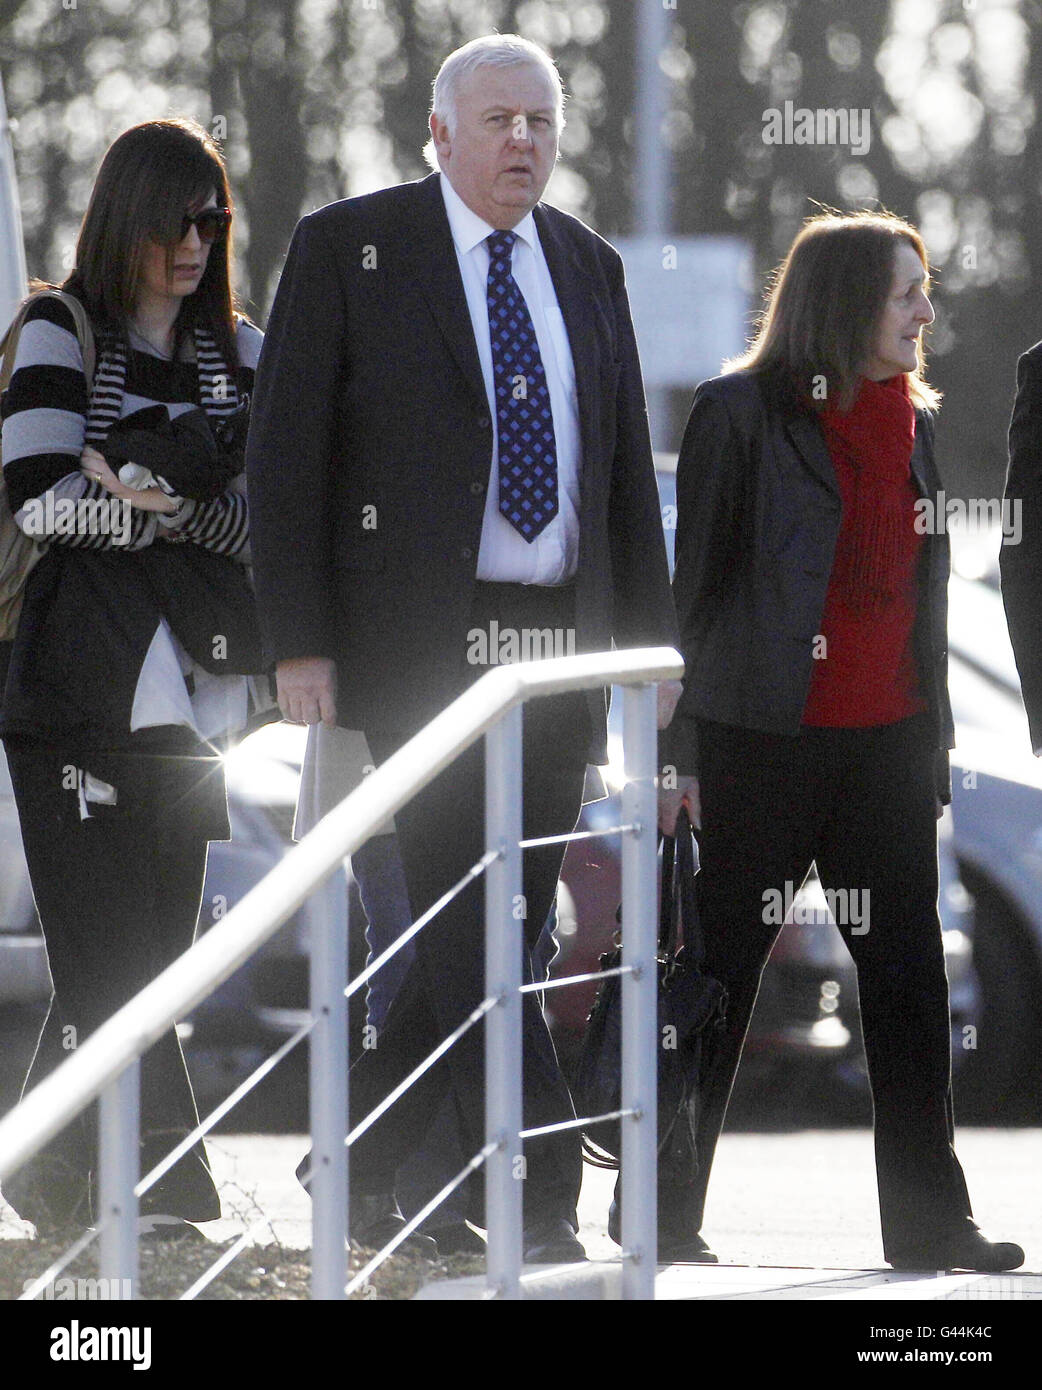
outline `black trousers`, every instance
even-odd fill
[[[415,962],[391,1005],[375,1048],[363,1053],[351,1072],[351,1122],[356,1123],[472,1012],[484,995],[484,882],[478,879],[418,936]],[[471,1158],[484,1144],[484,1026],[473,1028],[351,1148],[351,1182],[356,1192],[392,1191],[396,1171],[421,1143],[442,1098],[452,1096],[464,1155]],[[399,843],[414,916],[424,911],[469,869],[484,853],[484,747],[480,740],[396,816]],[[590,728],[587,700],[581,693],[532,701],[523,712],[523,834],[526,839],[569,832],[575,825],[581,805]],[[574,1225],[582,1169],[578,1136],[572,1131],[525,1143],[525,1225],[560,1216]],[[548,1029],[535,995],[522,997],[524,1126],[533,1128],[575,1118]],[[472,617],[474,629],[555,628],[571,622],[571,591],[509,585],[478,585]],[[565,847],[557,844],[524,851],[525,939],[529,951],[546,921],[555,893]],[[380,762],[402,741],[385,732],[370,731],[373,756]],[[470,672],[473,679],[484,672],[480,665]]]
[[[784,895],[788,883],[797,891],[815,860],[823,887],[857,891],[865,920],[837,923],[856,965],[863,1033],[874,1106],[876,1168],[884,1251],[886,1255],[943,1231],[957,1231],[972,1215],[963,1174],[954,1152],[950,1072],[950,1021],[939,917],[933,744],[925,715],[873,729],[805,729],[794,738],[699,721],[702,817],[700,906],[706,945],[706,966],[729,990],[728,1022],[706,1054],[699,1140],[700,1177],[693,1188],[681,1193],[660,1193],[660,1202],[690,1230],[700,1228],[713,1157],[764,965],[779,929],[767,893]]]
[[[206,787],[206,773],[190,761],[160,757],[144,769],[133,756],[105,766],[120,796],[115,807],[100,806],[97,815],[81,820],[78,790],[69,784],[78,757],[66,750],[8,743],[7,753],[29,872],[45,938],[54,993],[23,1090],[34,1087],[98,1027],[193,944],[200,904],[209,836],[218,837],[223,788]],[[40,1217],[56,1225],[91,1220],[97,1157],[96,1106],[89,1107],[4,1184],[4,1196],[29,1221]],[[199,1120],[177,1033],[172,1028],[143,1056],[141,1068],[141,1173],[143,1177]],[[220,1217],[220,1202],[199,1142],[142,1199],[141,1210],[203,1221]],[[146,795],[134,795],[146,779],[152,788]]]

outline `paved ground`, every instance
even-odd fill
[[[1042,1171],[1042,1130],[960,1130],[957,1144],[981,1226],[991,1237],[1017,1239],[1028,1252],[1024,1270],[1007,1276],[953,1276],[923,1281],[885,1271],[879,1240],[871,1136],[866,1130],[724,1135],[719,1149],[705,1231],[722,1265],[674,1270],[659,1280],[661,1298],[1042,1298],[1042,1205],[1039,1201],[1039,1175]],[[308,1143],[302,1136],[219,1136],[209,1146],[229,1216],[205,1229],[215,1239],[226,1239],[252,1227],[253,1240],[303,1248],[310,1244],[310,1204],[292,1174]],[[604,1231],[614,1175],[587,1168],[580,1207],[581,1237],[592,1259],[605,1260],[619,1253]],[[0,1207],[0,1237],[25,1233],[9,1208]]]
[[[881,1266],[871,1136],[865,1129],[777,1134],[726,1134],[718,1153],[705,1231],[721,1260],[731,1265],[861,1269]],[[205,1229],[217,1240],[241,1233],[245,1224],[255,1227],[255,1239],[304,1248],[310,1243],[310,1202],[294,1180],[293,1169],[308,1144],[301,1136],[221,1135],[209,1147],[230,1217]],[[988,1235],[1017,1239],[1027,1250],[1026,1270],[1042,1270],[1042,1205],[1039,1201],[1039,1175],[1042,1171],[1042,1129],[1008,1130],[965,1129],[959,1132],[958,1149],[965,1168],[978,1220]],[[580,1207],[581,1237],[592,1258],[604,1259],[618,1252],[604,1232],[614,1175],[587,1168]],[[22,1231],[8,1208],[0,1209],[0,1236]]]

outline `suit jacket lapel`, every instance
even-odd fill
[[[597,417],[595,406],[599,398],[597,336],[595,331],[596,289],[586,270],[556,229],[546,207],[539,203],[533,211],[540,242],[566,328],[575,371],[583,460],[593,461],[597,453],[595,434]]]
[[[791,416],[786,423],[787,432],[805,464],[832,493],[840,494],[834,468],[819,421],[808,412],[800,412]],[[917,411],[915,437],[910,463],[911,475],[921,496],[931,496],[936,489],[928,476],[928,463],[924,438],[927,427],[923,422],[922,413]]]
[[[416,185],[420,201],[416,216],[408,230],[415,247],[406,259],[411,266],[418,286],[429,304],[438,328],[445,339],[450,352],[478,402],[487,409],[487,397],[464,287],[440,188],[439,175],[434,173]]]
[[[928,470],[924,437],[928,427],[924,422],[924,412],[917,411],[914,443],[910,463],[911,474],[921,497],[932,497],[936,489],[928,475]]]
[[[418,209],[410,231],[415,245],[405,258],[452,355],[477,400],[487,407],[487,398],[465,293],[437,173],[417,183]],[[598,361],[596,325],[596,290],[583,266],[559,234],[543,205],[537,205],[534,214],[540,241],[566,327],[574,364],[584,458],[596,457],[596,412],[592,407],[598,399]]]
[[[816,417],[807,411],[800,411],[789,418],[786,423],[786,431],[806,466],[830,492],[839,495],[839,488],[833,463],[826,444],[821,426]]]

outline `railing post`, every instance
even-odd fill
[[[344,1299],[347,1279],[348,1195],[348,1152],[345,1142],[348,1118],[348,1008],[345,992],[347,980],[347,903],[339,901],[343,879],[336,873],[321,884],[312,897],[309,916],[310,950],[310,1008],[315,1022],[310,1038],[309,1067],[310,1088],[312,1236],[312,1298],[324,1300]]]
[[[655,786],[657,767],[656,686],[625,687],[623,695],[623,734],[626,781],[622,794],[623,822],[640,828],[624,834],[622,852],[623,963],[635,972],[622,976],[622,1108],[637,1110],[639,1115],[622,1120],[622,1242],[625,1255],[621,1291],[624,1299],[654,1299],[657,1254],[657,994],[656,851],[657,804]]]
[[[99,1273],[110,1298],[121,1298],[126,1289],[130,1298],[136,1298],[138,1289],[138,1204],[134,1189],[139,1177],[139,1085],[140,1063],[135,1057],[102,1091],[99,1098],[99,1146],[100,1196],[98,1217],[101,1224]]]
[[[486,734],[486,843],[489,851],[498,850],[501,856],[488,866],[486,878],[486,996],[499,1000],[486,1016],[486,1142],[499,1145],[486,1161],[487,1281],[489,1290],[501,1299],[519,1299],[522,1250],[522,1173],[518,1169],[521,1152],[522,1089],[521,968],[524,924],[520,841],[522,825],[522,706],[510,709]]]

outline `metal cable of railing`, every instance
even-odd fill
[[[221,1102],[205,1117],[134,1186],[135,1196],[139,1199],[183,1156],[263,1080],[288,1053],[310,1034],[314,1025],[310,1019],[262,1062]]]
[[[495,1144],[488,1143],[405,1224],[392,1240],[379,1250],[373,1257],[346,1286],[345,1293],[349,1295],[364,1285],[372,1273],[439,1207],[449,1198],[466,1179],[482,1165],[495,1148]]]
[[[449,889],[388,947],[360,972],[344,991],[348,999],[363,986],[396,954],[415,938],[424,927],[446,906],[473,881],[480,876],[497,856],[495,852],[487,852]]]
[[[100,1227],[90,1227],[69,1247],[50,1264],[47,1269],[32,1282],[19,1296],[19,1301],[32,1301],[50,1285],[69,1265],[81,1253],[100,1235]]]
[[[235,1240],[231,1246],[180,1295],[179,1301],[192,1301],[212,1283],[250,1243],[253,1232],[267,1224],[265,1220],[254,1223]]]
[[[621,966],[590,972],[522,985],[519,991],[522,995],[528,993],[542,993],[581,983],[593,981],[600,982],[608,978],[632,973],[632,967]]]
[[[626,834],[635,828],[629,825],[620,825],[603,829],[584,831],[574,831],[569,833],[529,839],[520,841],[521,850],[557,844],[565,844],[595,838],[601,838],[614,834]]]
[[[419,1076],[482,1017],[486,1017],[486,1144],[457,1179],[485,1163],[489,1289],[502,1298],[520,1297],[521,1185],[515,1178],[522,1139],[611,1118],[622,1119],[624,1297],[653,1297],[655,1257],[655,1124],[655,1031],[655,682],[682,674],[682,661],[670,648],[554,660],[492,670],[403,747],[323,820],[228,916],[103,1025],[0,1124],[0,1182],[97,1095],[101,1101],[101,1273],[137,1282],[137,1193],[159,1177],[162,1163],[138,1183],[138,1059],[148,1046],[243,963],[312,893],[318,906],[311,943],[311,1025],[310,1067],[313,1207],[312,1284],[314,1297],[345,1297],[348,1143],[367,1129],[416,1076],[411,1076],[344,1141],[347,1118],[347,994],[365,983],[361,978],[346,987],[346,925],[329,904],[329,876],[341,861],[483,732],[486,736],[486,854],[449,896],[486,871],[486,999],[415,1071]],[[623,685],[623,739],[628,779],[622,793],[623,977],[622,1108],[616,1113],[525,1131],[521,1127],[521,938],[514,906],[521,898],[521,849],[571,837],[521,841],[521,705],[528,698],[609,683]],[[404,1240],[453,1188],[450,1183],[410,1225]],[[246,1232],[215,1264],[225,1268],[249,1239]],[[407,942],[401,939],[368,968],[367,978]],[[213,1266],[197,1283],[204,1288],[220,1271]]]
[[[494,998],[486,998],[422,1061],[354,1128],[350,1131],[345,1141],[348,1146],[352,1145],[422,1076],[449,1051],[452,1046],[487,1015],[501,1001]]]
[[[522,1140],[536,1138],[577,1129],[585,1128],[595,1124],[621,1118],[633,1117],[639,1119],[643,1117],[643,1110],[631,1107],[601,1114],[596,1116],[575,1118],[546,1125],[521,1130],[519,1136]]]

